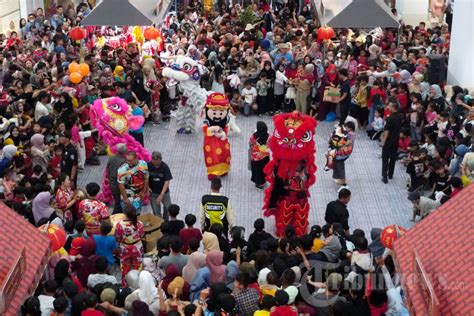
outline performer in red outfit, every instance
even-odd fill
[[[224,176],[229,172],[230,168],[231,155],[230,152],[230,145],[227,138],[230,106],[229,101],[225,95],[221,93],[212,93],[207,98],[205,109],[205,114],[206,118],[203,125],[204,139],[204,156],[209,180],[215,177]]]
[[[284,236],[285,227],[289,224],[293,225],[298,236],[306,234],[308,229],[309,197],[308,189],[315,181],[316,166],[315,161],[315,142],[313,138],[317,124],[313,117],[296,112],[285,114],[274,115],[274,123],[275,129],[269,141],[269,146],[272,153],[272,159],[265,167],[265,172],[270,185],[265,192],[264,208],[264,216],[275,215],[276,236]]]

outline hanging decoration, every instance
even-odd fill
[[[45,233],[48,236],[52,243],[52,248],[53,252],[58,250],[64,246],[66,242],[66,234],[64,230],[59,226],[55,224],[45,224],[38,228],[41,232]]]
[[[326,40],[330,40],[331,39],[335,36],[335,32],[333,28],[326,26],[322,27],[320,27],[317,32],[317,35],[318,39]]]
[[[145,39],[150,40],[156,39],[159,35],[160,37],[160,32],[154,27],[150,27],[146,29],[143,34]]]
[[[86,36],[86,30],[80,27],[74,27],[70,30],[69,35],[69,37],[74,40],[77,41],[79,41],[85,38]]]
[[[395,241],[397,239],[407,231],[406,229],[402,227],[395,224],[387,226],[383,229],[380,236],[380,240],[383,245],[387,248],[392,249]]]

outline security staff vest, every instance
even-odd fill
[[[204,209],[205,217],[205,225],[204,230],[208,231],[211,225],[215,223],[218,223],[222,225],[224,229],[224,232],[228,232],[228,223],[226,215],[227,211],[228,203],[228,198],[224,196],[218,195],[204,195],[202,198],[202,205]]]

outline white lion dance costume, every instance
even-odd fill
[[[207,96],[213,92],[211,91],[207,91],[199,85],[201,77],[204,73],[204,69],[197,61],[185,56],[180,55],[170,58],[175,60],[175,63],[170,67],[164,67],[162,75],[179,83],[179,89],[182,93],[181,103],[178,109],[176,116],[179,128],[177,133],[184,133],[189,134],[194,132],[196,123],[196,114],[201,114],[203,108],[206,102]],[[230,130],[238,134],[241,132],[235,122],[235,116],[231,115],[229,124]]]

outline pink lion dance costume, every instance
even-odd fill
[[[315,173],[317,169],[315,162],[315,142],[313,138],[317,123],[313,118],[295,111],[291,113],[275,115],[273,119],[274,123],[274,131],[269,140],[269,147],[272,152],[272,160],[265,166],[266,179],[271,185],[265,190],[264,207],[264,216],[268,217],[274,214],[277,236],[284,236],[285,227],[289,224],[293,225],[298,236],[306,234],[308,229],[309,197],[309,187],[315,183]]]
[[[109,148],[110,152],[114,154],[117,152],[116,148],[118,144],[122,143],[126,145],[128,151],[134,151],[139,159],[147,161],[151,159],[150,153],[137,142],[133,137],[128,134],[128,129],[137,129],[141,127],[144,122],[144,116],[132,116],[130,107],[123,98],[116,97],[102,99],[97,99],[92,105],[90,113],[91,122],[92,126],[98,130],[99,136]],[[107,172],[105,169],[102,187],[102,196],[99,198],[106,203],[111,203],[113,199],[108,180]]]

